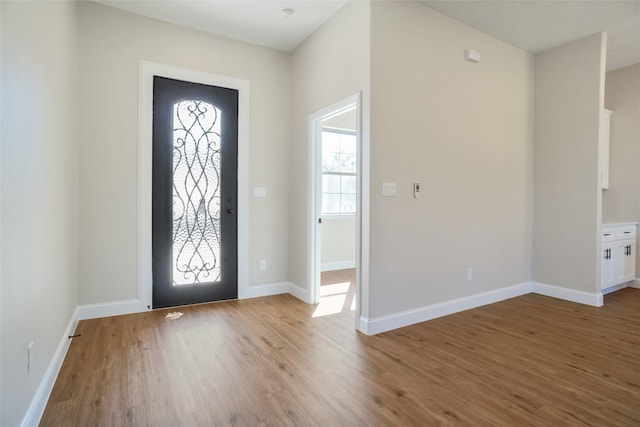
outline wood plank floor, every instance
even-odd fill
[[[531,294],[371,337],[355,332],[352,313],[342,312],[330,316],[312,317],[315,308],[286,295],[186,307],[81,322],[61,370],[40,425],[47,426],[417,426],[447,425],[500,426],[560,426],[565,425],[640,426],[640,289],[626,289],[606,296],[604,308],[594,308]]]

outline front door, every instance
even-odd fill
[[[238,90],[181,81],[155,76],[153,86],[153,160],[152,229],[153,307],[157,308],[237,298],[237,175],[238,141]]]

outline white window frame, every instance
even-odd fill
[[[357,211],[357,202],[356,200],[355,211],[351,212],[333,212],[329,213],[325,212],[321,212],[322,219],[338,219],[355,218]],[[355,131],[344,129],[329,127],[323,127],[320,133],[328,132],[353,136],[356,141],[356,150],[357,148],[357,132]],[[351,176],[357,179],[357,168],[355,172],[351,173],[343,172],[327,172],[321,171],[321,178],[325,175],[344,176]],[[324,204],[324,191],[321,192],[321,211]],[[321,155],[324,151],[321,148]],[[343,195],[342,191],[338,194]],[[330,194],[336,194],[335,192]]]

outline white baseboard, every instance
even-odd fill
[[[78,306],[78,320],[82,320],[106,317],[131,314],[149,311],[151,308],[139,300],[131,300],[117,301],[108,303],[90,304]],[[238,299],[242,299],[259,297],[280,294],[290,292],[290,282],[280,282],[282,283],[268,284],[239,289]]]
[[[373,335],[373,333],[369,332],[368,325],[368,321],[366,317],[362,316],[358,319],[358,321],[356,327],[358,331],[367,335]]]
[[[603,294],[600,292],[594,293],[590,293],[562,287],[535,282],[532,282],[532,292],[542,295],[578,303],[599,307],[603,306]]]
[[[275,295],[289,292],[290,284],[289,282],[280,282],[282,283],[268,284],[248,287],[239,292],[238,299],[243,299]]]
[[[69,336],[73,335],[78,323],[78,309],[77,307],[70,319],[61,339],[40,383],[25,415],[20,425],[22,427],[36,427],[39,423],[44,411],[57,377],[66,355],[71,342]]]
[[[308,304],[312,304],[309,291],[295,284],[291,283],[289,283],[289,293],[295,297],[299,299]]]
[[[604,295],[626,288],[633,288],[640,289],[640,279],[635,278],[634,280],[624,283],[613,286],[610,287],[602,290],[602,294]]]
[[[371,319],[361,318],[360,321],[361,331],[368,335],[372,335],[440,317],[519,296],[532,292],[530,283],[524,283],[477,294],[402,312]]]
[[[602,294],[605,295],[619,290],[624,288],[631,287],[633,282],[629,282],[631,283],[625,283],[613,286],[610,287],[602,290]]]
[[[355,260],[349,260],[345,261],[331,262],[321,264],[321,272],[340,270],[356,268],[356,264]]]
[[[126,300],[107,303],[91,304],[78,306],[78,320],[82,320],[106,317],[144,312],[151,309],[139,300]]]

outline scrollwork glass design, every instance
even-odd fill
[[[221,273],[220,262],[220,199],[221,133],[220,124],[221,110],[206,102],[195,100],[186,100],[174,104],[173,126],[173,286],[215,282],[219,281]]]

